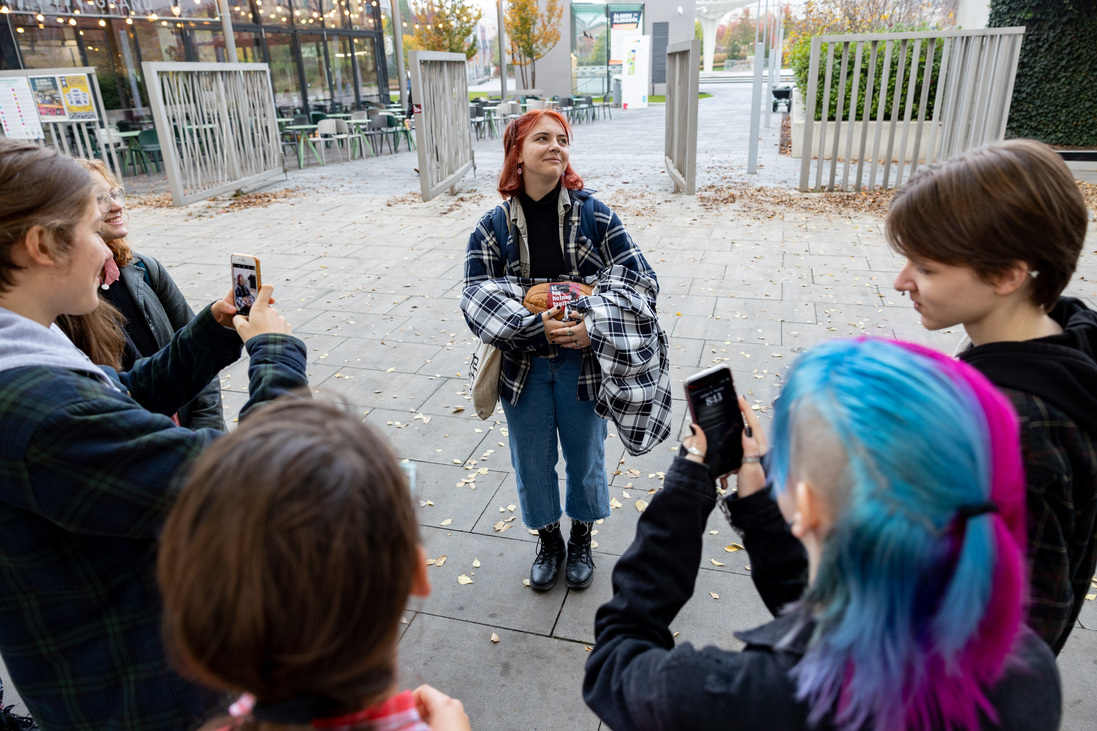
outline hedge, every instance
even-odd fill
[[[1076,146],[1097,146],[1097,54],[1094,49],[1097,38],[1097,0],[992,0],[989,22],[990,27],[1026,26],[1026,31],[1022,45],[1007,127],[1007,136],[1034,138],[1053,145]]]
[[[790,50],[790,60],[800,97],[806,106],[812,37],[800,36]],[[895,78],[900,59],[900,41],[892,42],[892,51],[883,119],[890,120],[895,94]],[[857,93],[856,113],[858,120],[862,119],[869,77],[871,44],[864,44],[861,71]],[[922,43],[917,63],[917,72],[913,82],[915,86],[911,117],[916,120],[919,115],[928,44]],[[884,73],[885,46],[882,42],[877,48],[877,60],[869,120],[877,120],[881,83]],[[828,121],[836,118],[842,49],[843,44],[835,43]],[[823,96],[826,73],[826,61],[829,43],[822,43],[818,73],[816,107],[813,118],[818,121],[822,120]],[[907,46],[903,85],[900,91],[899,116],[904,119],[908,89],[911,83],[911,69],[915,43],[910,41]],[[847,85],[843,109],[843,119],[850,119],[849,101],[853,91],[852,83],[856,57],[856,45],[850,44],[847,72]],[[939,42],[934,45],[934,60],[931,67],[933,80],[937,78],[942,55],[943,44]],[[934,110],[935,96],[931,87],[924,118],[931,118]]]

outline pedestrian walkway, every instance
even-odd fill
[[[474,142],[478,173],[459,184],[460,194],[421,203],[414,152],[298,170],[268,187],[289,196],[268,206],[230,210],[226,199],[180,209],[136,207],[131,215],[132,245],[163,260],[190,301],[198,306],[224,294],[229,282],[228,256],[234,252],[259,255],[264,281],[274,285],[278,306],[309,347],[309,381],[314,389],[341,397],[388,436],[400,456],[416,463],[422,540],[431,559],[432,595],[409,606],[400,647],[401,685],[428,682],[463,701],[476,731],[524,729],[593,730],[602,727],[581,701],[580,689],[597,607],[611,596],[611,567],[632,540],[641,500],[650,500],[673,456],[687,420],[679,380],[714,363],[729,363],[741,391],[766,419],[786,368],[807,346],[834,337],[869,334],[910,339],[951,351],[961,332],[925,333],[910,305],[890,287],[901,262],[885,246],[879,215],[842,212],[819,214],[759,204],[760,196],[706,193],[704,187],[754,184],[784,196],[798,177],[798,161],[778,156],[779,114],[762,133],[759,175],[746,174],[750,86],[719,85],[699,105],[698,184],[702,197],[674,195],[664,168],[664,107],[613,112],[613,119],[578,125],[571,157],[575,169],[621,217],[659,275],[661,320],[670,337],[676,427],[670,440],[643,457],[629,457],[614,435],[606,445],[615,510],[597,529],[595,583],[585,591],[568,591],[563,582],[541,595],[524,586],[537,540],[521,524],[503,414],[483,422],[474,415],[466,386],[466,368],[475,344],[458,308],[465,242],[477,219],[499,200],[493,186],[503,155],[499,139]],[[746,552],[726,549],[739,540],[717,512],[711,518],[694,598],[673,622],[678,642],[740,647],[732,632],[767,622],[768,614],[753,589]],[[1090,728],[1097,713],[1097,606],[1089,601],[1060,661],[1064,690],[1064,729]],[[1097,263],[1092,232],[1071,293],[1097,303]],[[226,409],[231,419],[246,400],[246,363],[241,361],[222,375]]]

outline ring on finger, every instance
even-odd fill
[[[750,455],[745,455],[742,460],[742,464],[749,464],[753,463],[756,464],[761,462],[761,455],[757,454]]]
[[[694,446],[686,447],[686,451],[690,454],[699,456],[703,457],[704,455],[701,450]]]

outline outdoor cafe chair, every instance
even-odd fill
[[[606,96],[603,96],[599,102],[593,102],[592,96],[592,114],[598,110],[601,110],[604,119],[608,114],[610,119],[612,118],[611,111],[612,104]]]
[[[162,152],[159,138],[155,129],[148,129],[140,131],[137,137],[137,147],[139,151],[142,164],[148,175],[148,168],[147,164],[150,160],[156,167],[158,173],[161,172],[161,168]]]
[[[574,97],[576,113],[584,120],[594,121],[594,116],[593,101],[591,96],[584,95]]]
[[[486,120],[482,107],[477,103],[470,103],[469,112],[470,110],[470,123],[475,131],[478,140],[482,139]]]
[[[386,139],[389,140],[390,152],[394,152],[392,139],[389,133],[387,122],[381,114],[376,114],[370,117],[368,124],[361,132],[371,141],[371,147],[374,151],[375,155],[379,155]],[[378,144],[372,144],[374,139],[378,140]]]
[[[326,164],[326,149],[329,144],[337,148],[345,146],[347,150],[347,160],[351,159],[354,149],[351,143],[355,141],[355,135],[352,135],[346,122],[340,119],[322,119],[317,124],[317,132],[323,164]]]

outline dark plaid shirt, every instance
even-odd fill
[[[0,653],[22,698],[43,729],[183,729],[206,715],[216,698],[179,678],[170,668],[160,639],[160,603],[154,573],[156,538],[176,495],[175,481],[192,459],[220,433],[206,428],[196,432],[174,426],[169,415],[200,392],[219,370],[239,358],[240,340],[233,331],[220,327],[206,308],[157,355],[137,362],[131,372],[112,376],[133,396],[114,390],[90,374],[40,366],[20,367],[0,372]],[[249,340],[251,398],[242,413],[285,390],[306,385],[304,344],[292,336],[264,335]]]
[[[540,316],[532,314],[521,305],[524,292],[531,286],[546,280],[522,278],[519,227],[510,225],[515,215],[512,198],[482,217],[470,237],[466,253],[463,290],[461,305],[467,324],[477,337],[504,352],[498,394],[513,404],[518,400],[535,354],[554,355],[557,349],[548,343]],[[620,265],[651,279],[658,291],[655,274],[615,213],[586,190],[570,191],[561,189],[561,195],[569,198],[562,202],[561,233],[567,279],[591,282],[607,267]],[[592,349],[584,349],[577,399],[585,401],[594,401],[601,381],[598,364]],[[584,207],[592,211],[593,230],[584,235],[581,224]],[[506,231],[506,241],[500,241],[496,230]]]
[[[1061,411],[1040,397],[1010,389],[1002,389],[1019,415],[1023,456],[1027,486],[1028,561],[1031,574],[1028,624],[1059,654],[1078,617],[1097,563],[1097,445],[1092,437]]]

